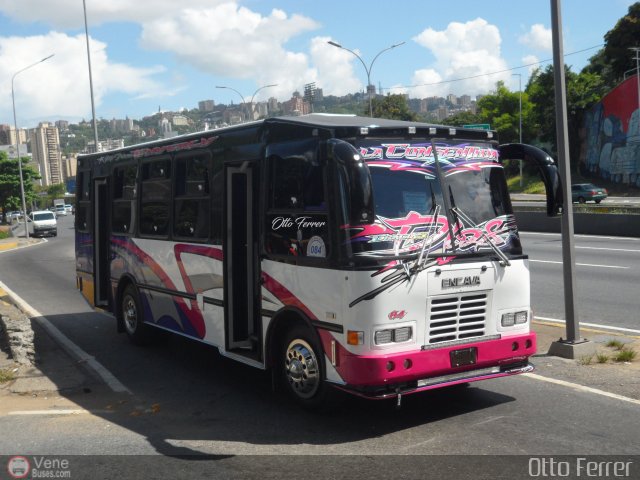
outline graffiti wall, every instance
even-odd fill
[[[613,182],[630,184],[640,187],[640,111],[638,107],[638,76],[634,75],[624,81],[603,98],[601,102],[592,108],[585,117],[585,132],[584,167],[587,171]]]

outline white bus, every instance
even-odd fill
[[[152,329],[165,329],[214,346],[225,356],[262,369],[271,369],[292,397],[306,406],[318,406],[334,387],[368,398],[390,398],[435,388],[531,371],[530,356],[536,352],[536,335],[529,330],[531,321],[529,265],[518,235],[501,159],[524,159],[537,164],[547,187],[548,214],[557,214],[561,198],[556,166],[544,152],[526,144],[497,145],[494,132],[352,116],[314,114],[300,117],[281,117],[78,157],[75,218],[77,285],[91,306],[113,313],[118,328],[137,343],[146,342]]]

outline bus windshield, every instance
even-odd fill
[[[372,224],[351,228],[351,247],[354,256],[382,258],[411,256],[420,253],[474,254],[491,253],[496,247],[506,254],[517,255],[522,253],[503,169],[497,161],[497,150],[487,143],[471,142],[439,143],[435,144],[441,175],[437,171],[431,142],[409,143],[394,141],[366,141],[357,146],[370,169],[376,221]],[[447,192],[447,203],[442,193]]]

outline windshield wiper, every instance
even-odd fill
[[[481,236],[500,259],[500,266],[510,266],[511,264],[508,258],[494,243],[484,230],[482,230]],[[461,223],[464,228],[464,221],[471,227],[475,226],[474,222],[461,210],[457,206],[453,206],[452,211],[456,216],[458,218],[462,220]]]

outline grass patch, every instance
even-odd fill
[[[614,339],[610,340],[606,343],[606,345],[607,347],[617,349],[615,350],[620,350],[624,349],[624,345],[621,341]]]
[[[520,176],[518,175],[507,179],[508,188],[511,193],[541,194],[546,194],[544,184],[537,176],[530,176],[524,175],[523,181],[523,185],[524,186],[520,187]]]
[[[15,375],[13,371],[5,369],[0,369],[0,384],[5,383],[6,383],[15,379]]]
[[[9,238],[10,236],[9,232],[4,231],[0,231],[0,240],[3,239]]]
[[[595,355],[584,355],[586,356],[582,356],[579,360],[579,364],[584,365],[589,365],[593,362],[594,356]]]
[[[634,360],[637,355],[637,351],[630,349],[622,348],[622,349],[618,351],[616,355],[613,357],[614,361],[619,362],[630,362]]]
[[[602,364],[607,363],[607,362],[609,359],[608,355],[604,353],[599,353],[596,355],[596,359],[598,363]]]

